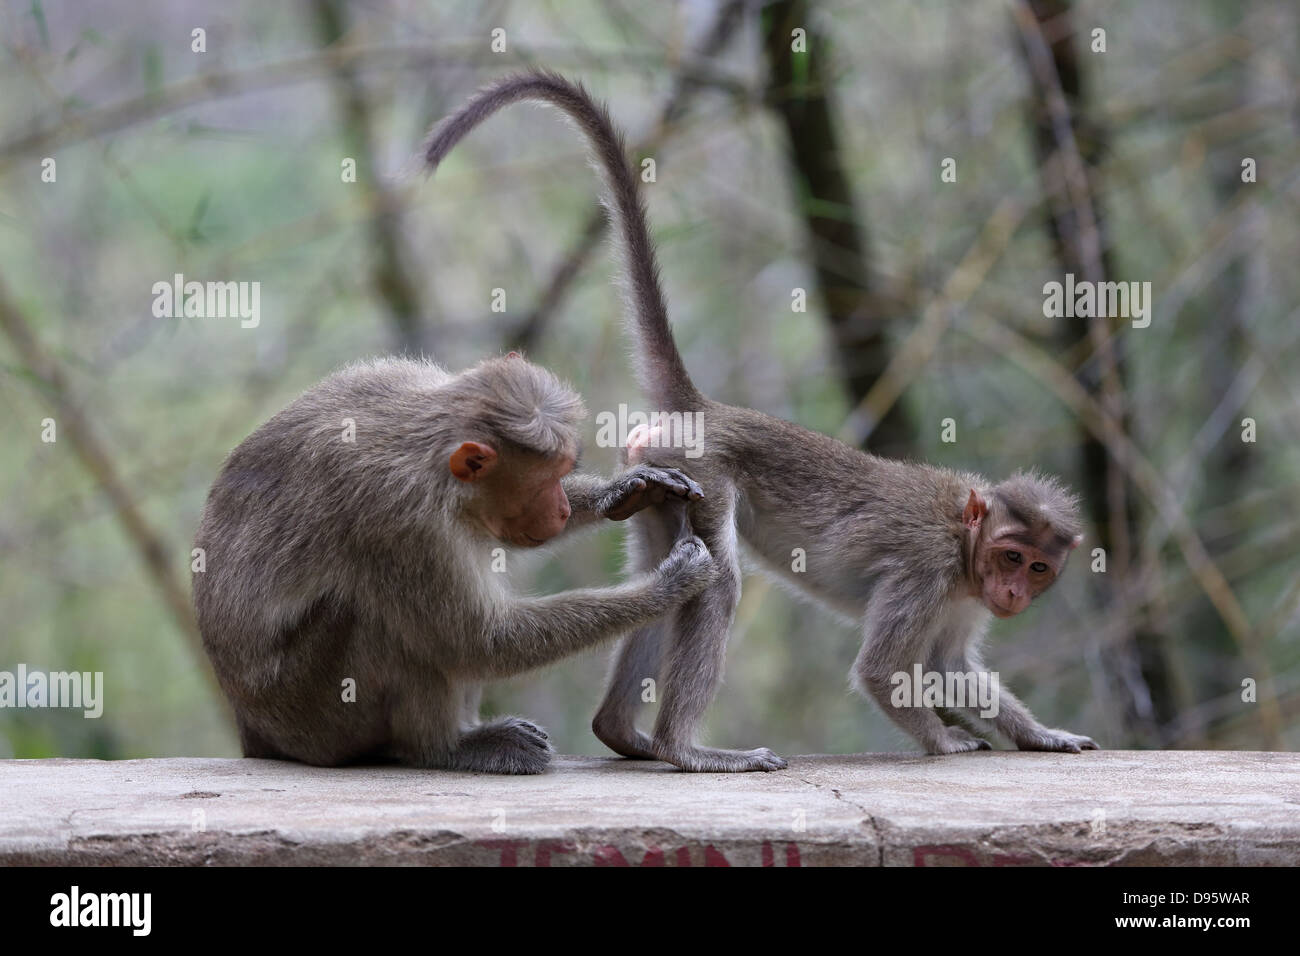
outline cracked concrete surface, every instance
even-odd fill
[[[547,775],[504,777],[384,767],[326,769],[262,760],[208,759],[0,761],[0,864],[287,865],[422,864],[533,866],[608,865],[928,865],[1295,865],[1300,862],[1300,755],[1285,753],[1111,751],[1068,755],[997,751],[938,757],[904,754],[791,757],[789,771],[752,775],[683,774],[664,764],[561,756]]]

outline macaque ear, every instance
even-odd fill
[[[981,522],[988,510],[986,502],[979,496],[975,490],[971,489],[969,497],[963,512],[963,522],[966,527],[972,530],[978,529]]]
[[[508,359],[517,359],[521,358],[520,352],[512,350],[505,356]]]
[[[1073,550],[1077,548],[1083,539],[1083,535],[1081,534],[1075,536],[1072,540],[1070,545],[1070,549]]]
[[[470,482],[480,479],[492,470],[498,459],[497,452],[489,446],[474,442],[464,442],[450,455],[449,468],[454,477],[462,481]]]

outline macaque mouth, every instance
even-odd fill
[[[521,532],[521,536],[528,543],[535,546],[539,546],[545,544],[545,539],[537,539],[526,533]]]

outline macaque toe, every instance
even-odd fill
[[[931,754],[951,754],[969,752],[980,750],[991,750],[992,746],[988,741],[974,735],[962,728],[956,727],[948,727],[943,735],[933,742],[927,749]]]
[[[767,748],[758,748],[749,752],[762,765],[762,769],[766,771],[785,769],[789,766],[786,760]]]
[[[748,772],[768,772],[787,768],[787,762],[768,748],[761,748],[745,751],[736,751],[699,747],[693,747],[674,751],[660,752],[658,758],[689,772],[741,773]]]
[[[452,758],[451,769],[508,774],[536,774],[544,772],[549,764],[553,749],[544,730],[532,722],[516,717],[506,717],[477,728],[464,735]]]
[[[501,725],[508,728],[513,732],[518,734],[521,738],[535,743],[542,746],[549,746],[549,736],[541,727],[525,719],[510,717],[502,721]]]
[[[1027,740],[1018,743],[1019,749],[1033,751],[1080,753],[1084,750],[1100,750],[1099,745],[1089,737],[1058,730],[1046,730],[1032,735]]]

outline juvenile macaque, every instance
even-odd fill
[[[643,625],[700,592],[712,578],[714,564],[698,537],[680,539],[655,567],[620,586],[529,599],[510,593],[500,567],[501,548],[535,548],[571,528],[603,517],[621,520],[654,503],[701,498],[700,487],[676,470],[638,464],[612,481],[572,472],[578,452],[577,426],[585,414],[580,398],[548,372],[511,353],[455,375],[427,362],[392,359],[354,365],[320,382],[259,428],[230,454],[208,497],[196,543],[206,551],[206,571],[194,574],[194,594],[202,640],[234,709],[245,756],[293,759],[319,765],[388,760],[419,766],[506,773],[539,773],[553,752],[542,729],[518,717],[478,722],[480,683],[528,671]]]
[[[753,410],[720,404],[701,395],[688,376],[672,335],[636,178],[626,162],[622,140],[605,110],[580,87],[552,73],[511,76],[481,91],[431,133],[425,157],[433,168],[471,128],[501,107],[522,100],[542,101],[563,110],[586,135],[604,179],[626,273],[625,285],[641,380],[656,407],[664,413],[703,413],[703,456],[689,459],[649,429],[636,435],[630,459],[663,467],[686,466],[709,494],[689,506],[690,526],[706,544],[719,570],[709,585],[670,615],[647,623],[624,641],[592,730],[613,750],[628,757],[664,760],[691,771],[777,770],[786,763],[766,748],[730,752],[696,745],[695,730],[720,681],[727,637],[741,590],[738,536],[768,570],[861,625],[865,641],[851,672],[855,683],[931,753],[952,753],[990,747],[961,724],[1002,732],[1021,749],[1079,752],[1097,746],[1090,738],[1043,727],[1011,693],[1000,691],[997,717],[989,724],[975,711],[891,706],[891,677],[919,663],[936,672],[982,671],[978,648],[991,618],[1016,615],[1053,583],[1082,534],[1076,499],[1053,478],[1023,472],[996,484],[979,475],[879,458],[817,433]],[[654,509],[633,520],[635,567],[648,568],[669,553],[678,532],[674,517]],[[635,728],[641,683],[646,677],[659,677],[661,707],[652,736]],[[807,555],[802,574],[791,567],[795,548]]]

